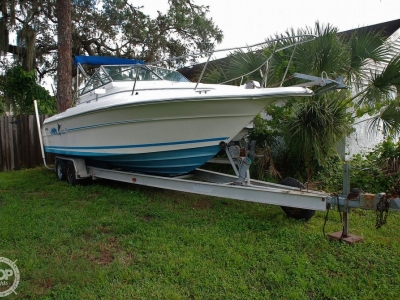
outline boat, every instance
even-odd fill
[[[42,129],[44,148],[47,153],[82,158],[90,165],[108,168],[118,168],[142,173],[166,176],[174,176],[188,173],[203,165],[219,152],[222,144],[228,144],[257,114],[280,98],[311,96],[313,92],[307,87],[288,87],[260,88],[256,81],[239,86],[220,84],[205,84],[198,82],[191,82],[178,72],[143,62],[138,60],[92,56],[78,56],[73,60],[82,74],[86,75],[83,65],[97,66],[96,70],[79,91],[75,106],[45,120]]]

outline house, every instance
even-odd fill
[[[360,119],[355,122],[355,131],[346,141],[346,151],[350,156],[355,154],[369,151],[379,143],[383,141],[383,136],[379,131],[372,132],[369,129],[369,122],[370,116],[366,116]],[[375,31],[382,31],[387,38],[387,41],[390,46],[390,52],[388,56],[389,60],[398,55],[400,55],[400,19],[395,20],[351,30],[339,33],[343,35],[350,35],[358,30],[363,29]],[[368,65],[372,72],[380,72],[385,68],[386,64],[376,64],[372,62]]]

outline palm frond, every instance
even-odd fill
[[[316,76],[321,76],[322,72],[326,73],[331,77],[335,77],[341,74],[345,64],[346,64],[346,57],[344,54],[344,47],[337,35],[338,29],[329,24],[325,26],[321,25],[317,22],[313,29],[308,28],[302,33],[307,34],[313,34],[317,36],[317,38],[311,42],[300,45],[299,46],[296,52],[295,63],[297,72],[303,73]]]
[[[229,77],[234,78],[240,77],[246,74],[244,80],[255,80],[261,82],[263,78],[265,70],[263,67],[259,71],[251,72],[261,67],[265,63],[266,57],[263,51],[254,51],[248,48],[246,52],[242,50],[238,50],[231,55],[230,63],[228,67],[228,71]]]
[[[395,101],[391,101],[389,105],[381,109],[381,112],[377,115],[370,119],[369,124],[369,131],[375,131],[381,129],[383,134],[386,136],[398,136],[400,133],[400,97]]]
[[[204,75],[204,82],[213,83],[219,83],[226,82],[229,84],[239,84],[248,80],[255,80],[261,82],[264,76],[265,68],[261,68],[265,62],[267,57],[263,51],[254,51],[248,47],[247,51],[240,50],[230,53],[225,63],[220,62],[212,63]],[[228,81],[236,78],[238,80]],[[254,72],[252,72],[257,69],[260,69]]]
[[[357,100],[359,105],[375,105],[376,102],[383,102],[389,99],[393,98],[394,94],[400,92],[400,54],[389,61],[387,65],[381,73],[374,71],[370,70],[370,75],[365,89],[360,92],[353,98]]]
[[[330,150],[334,148],[338,141],[351,132],[351,123],[345,102],[346,92],[340,92],[340,96],[338,101],[337,95],[329,94],[313,97],[305,101],[298,103],[294,108],[292,117],[283,124],[289,140],[290,147],[305,157],[313,155],[318,161],[328,154]]]
[[[202,79],[202,82],[206,83],[210,83],[217,84],[225,81],[228,80],[227,74],[225,72],[223,67],[222,65],[218,63],[212,62],[205,72]]]
[[[380,31],[376,32],[368,30],[358,30],[357,32],[353,33],[347,43],[348,49],[349,49],[350,59],[349,66],[347,71],[348,77],[363,77],[363,74],[367,65],[372,62],[376,63],[383,62],[387,62],[387,56],[389,49],[385,43],[383,35]]]

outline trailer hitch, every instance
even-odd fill
[[[353,209],[357,208],[369,210],[376,210],[376,222],[375,226],[377,229],[386,224],[389,209],[396,210],[400,210],[400,199],[384,193],[374,194],[364,193],[360,190],[359,194],[354,189],[346,196],[331,195],[327,201],[327,205],[331,208],[338,207],[339,212],[343,214],[343,230],[328,235],[328,237],[334,240],[339,240],[347,242],[349,245],[357,242],[361,242],[363,238],[349,233],[349,215]]]

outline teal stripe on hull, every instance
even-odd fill
[[[217,145],[212,146],[202,147],[189,149],[166,151],[150,153],[136,154],[120,154],[118,155],[110,153],[84,153],[76,151],[46,148],[46,152],[85,158],[88,164],[96,166],[112,168],[113,167],[118,167],[136,172],[152,174],[173,176],[188,173],[201,166],[213,157],[220,151],[220,147]]]

